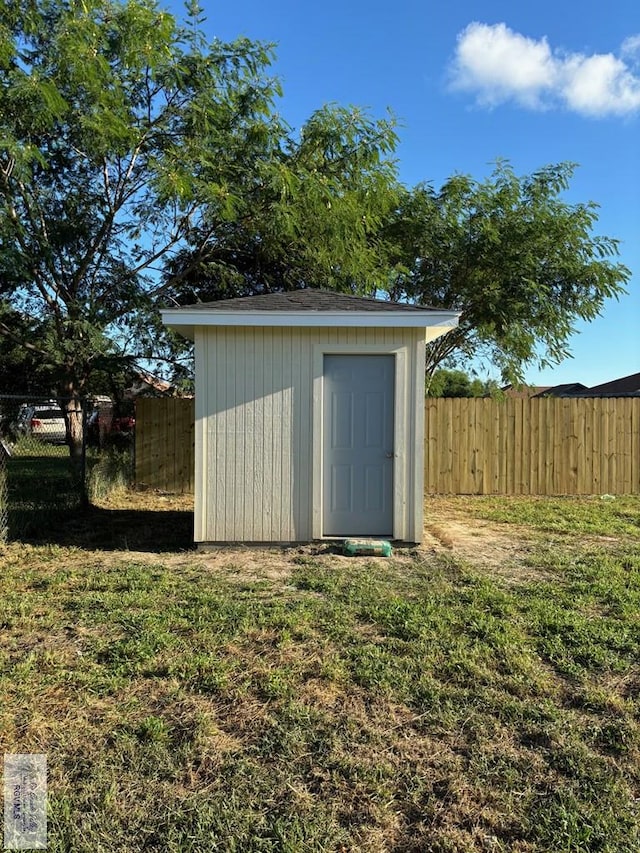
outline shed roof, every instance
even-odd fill
[[[329,326],[442,327],[451,328],[457,325],[459,312],[356,296],[317,289],[306,289],[290,292],[264,294],[190,305],[177,308],[169,308],[161,311],[163,322],[192,338],[194,326],[299,326],[314,327]]]
[[[310,288],[296,291],[271,293],[189,305],[179,310],[230,311],[373,311],[434,311],[439,310],[430,307],[357,296]]]

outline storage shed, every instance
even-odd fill
[[[195,539],[196,543],[236,542],[301,542],[331,537],[378,536],[419,543],[422,537],[425,343],[457,326],[458,313],[310,289],[287,293],[259,295],[163,310],[164,323],[195,341],[196,377],[195,490]]]

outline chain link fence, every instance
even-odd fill
[[[9,446],[4,440],[0,438],[0,545],[8,540],[8,492],[7,469],[7,462],[11,455],[11,451]]]
[[[98,481],[101,473],[105,476],[112,470],[114,458],[126,457],[132,445],[133,419],[114,418],[113,404],[108,399],[70,401],[20,395],[0,395],[0,541],[41,538],[54,526],[62,524],[78,514],[87,506],[91,497],[93,480]]]

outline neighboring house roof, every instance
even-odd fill
[[[583,391],[589,390],[588,387],[583,384],[578,382],[579,383],[566,383],[553,386],[544,389],[540,392],[533,395],[535,397],[556,397],[581,396]]]
[[[524,386],[520,388],[515,388],[512,384],[501,387],[501,391],[507,398],[522,399],[527,399],[534,396],[541,396],[546,390],[547,392],[549,386]]]
[[[132,399],[141,396],[167,396],[171,394],[173,387],[170,383],[145,371],[135,371],[133,380],[128,388],[124,392],[125,399]]]
[[[193,338],[195,326],[289,326],[312,327],[350,326],[369,327],[443,327],[443,332],[458,325],[459,312],[355,296],[310,288],[286,293],[271,293],[165,309],[161,311],[163,322],[168,325],[178,327],[181,333]]]
[[[637,373],[595,386],[588,389],[588,396],[640,396],[640,373]]]

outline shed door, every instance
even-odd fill
[[[395,368],[393,355],[326,355],[324,359],[323,430],[323,536],[393,536],[394,378]]]

